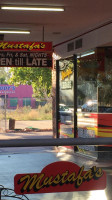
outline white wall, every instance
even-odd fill
[[[70,56],[74,54],[80,53],[96,48],[94,47],[105,46],[111,46],[112,44],[112,24],[108,25],[106,25],[103,27],[86,34],[81,37],[75,39],[68,42],[65,41],[65,43],[58,46],[54,48],[54,52],[63,58]],[[82,48],[80,48],[76,50],[76,49],[73,51],[67,52],[67,44],[73,42],[75,43],[76,40],[82,38],[83,42],[82,40]],[[73,36],[74,38],[76,37],[74,36]]]

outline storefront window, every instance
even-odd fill
[[[74,125],[74,63],[72,59],[66,59],[64,60],[60,60],[59,63],[59,113],[60,117],[59,130],[60,137],[74,137],[74,131],[73,133]]]
[[[78,137],[86,138],[105,137],[110,137],[112,136],[112,132],[110,128],[112,125],[112,91],[111,87],[112,79],[112,48],[108,47],[104,48],[98,48],[95,50],[93,54],[78,58],[78,75],[77,79],[78,86],[77,84],[78,92],[78,126]],[[79,151],[86,151],[86,153],[90,153],[91,151],[96,157],[96,152],[98,153],[97,156],[99,155],[99,151],[104,151],[111,150],[110,147],[104,146],[106,147],[86,146],[78,146]],[[104,156],[104,153],[100,152],[100,155]]]
[[[23,106],[31,106],[31,98],[23,98]]]
[[[10,107],[17,107],[18,101],[18,99],[16,98],[10,98]]]

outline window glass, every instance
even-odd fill
[[[97,78],[98,64],[95,53],[94,54],[79,58],[78,61],[78,71],[77,86],[78,100],[77,98],[78,110],[77,116],[78,120],[78,137],[83,138],[91,138],[95,137],[95,128],[97,124],[96,119],[98,102],[97,101]],[[78,149],[80,152],[85,153],[92,154],[89,152],[92,152],[96,157],[96,147],[94,146],[90,146],[86,145],[86,146],[81,145],[81,147],[79,144]]]
[[[74,68],[74,64],[73,60],[68,60],[64,59],[66,60],[60,60],[59,63],[59,112],[60,116],[59,131],[60,137],[74,137],[74,102]]]
[[[31,104],[31,98],[23,98],[23,106],[30,106]]]
[[[17,107],[18,101],[18,99],[16,98],[10,98],[10,107]]]
[[[112,132],[110,127],[112,126],[112,91],[111,87],[112,83],[112,49],[111,47],[108,47],[104,48],[97,48],[94,52],[93,54],[79,58],[78,61],[78,78],[77,76],[78,82],[78,115],[77,113],[78,119],[78,137],[85,138],[106,137],[112,137]],[[87,146],[78,146],[79,151],[80,151],[87,154],[88,153],[98,157],[108,157],[110,156],[111,146],[101,146],[103,147],[97,146],[99,147],[93,146],[89,146],[85,145]],[[104,156],[104,151],[108,152]]]

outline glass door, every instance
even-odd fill
[[[62,138],[74,138],[75,135],[76,137],[76,131],[74,134],[74,121],[75,121],[76,124],[77,119],[74,120],[75,116],[74,114],[76,110],[76,107],[74,110],[75,100],[75,96],[76,98],[74,86],[75,76],[76,75],[75,72],[76,67],[74,67],[75,65],[75,61],[74,57],[76,58],[75,56],[67,59],[65,59],[59,60],[57,63],[57,134],[58,132],[57,137]]]

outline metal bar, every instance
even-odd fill
[[[73,56],[74,60],[74,138],[78,137],[77,136],[77,56],[75,55]]]
[[[2,195],[1,194],[3,189],[4,191],[4,188],[2,187],[0,187],[0,200],[1,200]]]
[[[59,107],[59,97],[60,93],[59,88],[59,60],[57,60],[56,63],[56,137],[59,138],[59,126],[60,120]]]
[[[6,122],[6,90],[5,93],[5,103],[4,101],[5,107],[5,132],[6,130],[7,125]]]
[[[86,138],[76,138],[78,139],[73,138],[69,138],[65,139],[67,138],[59,139],[60,138],[56,139],[21,139],[5,140],[0,140],[0,148],[3,147],[29,147],[38,146],[36,147],[45,146],[67,146],[84,145],[93,145],[97,146],[112,145],[112,138],[88,138],[90,139]]]

